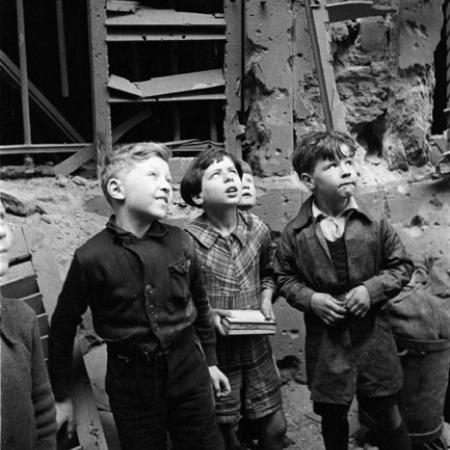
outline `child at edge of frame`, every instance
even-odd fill
[[[221,324],[221,319],[230,315],[230,310],[260,309],[267,318],[273,318],[272,299],[274,284],[270,234],[268,228],[257,216],[238,209],[241,200],[242,186],[242,170],[240,162],[231,154],[222,149],[206,149],[194,160],[182,180],[180,190],[183,199],[190,205],[203,209],[203,213],[185,228],[193,236],[205,279],[208,293],[213,311],[217,337],[216,351],[220,370],[229,378],[232,393],[227,397],[219,398],[216,403],[216,413],[227,450],[237,450],[242,448],[237,435],[238,424],[241,417],[259,422],[258,448],[265,450],[281,450],[286,429],[286,423],[282,407],[279,377],[273,360],[271,347],[267,335],[226,336]]]
[[[356,394],[360,407],[375,421],[381,450],[409,450],[411,446],[408,433],[398,407],[396,396],[402,385],[402,371],[394,340],[386,314],[380,307],[398,293],[409,280],[413,269],[413,264],[397,234],[385,218],[375,219],[362,202],[354,198],[357,176],[353,159],[356,149],[354,141],[342,132],[319,132],[306,133],[299,142],[293,155],[293,166],[300,179],[312,194],[301,206],[297,215],[283,230],[276,256],[275,266],[280,292],[290,305],[304,313],[306,336],[305,351],[308,383],[315,412],[321,416],[322,434],[326,450],[348,450],[349,429],[347,416],[352,399]]]
[[[172,181],[168,163],[171,153],[164,145],[149,142],[121,146],[106,155],[101,174],[102,189],[114,212],[105,228],[76,250],[52,319],[49,340],[49,370],[56,401],[58,427],[67,422],[69,434],[73,428],[73,408],[69,396],[73,341],[82,314],[90,307],[95,330],[106,343],[108,356],[105,385],[122,448],[128,450],[166,450],[168,434],[174,449],[215,450],[223,448],[223,441],[216,421],[211,381],[218,398],[229,393],[229,381],[216,367],[215,334],[209,302],[192,238],[180,228],[163,223],[172,199]]]

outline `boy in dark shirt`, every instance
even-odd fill
[[[123,449],[165,449],[167,431],[175,449],[216,450],[223,446],[216,422],[210,379],[219,397],[229,391],[228,379],[216,367],[214,326],[211,319],[210,308],[192,239],[182,229],[159,222],[166,216],[172,196],[171,178],[168,163],[170,151],[160,144],[142,143],[121,147],[110,155],[104,165],[101,177],[102,189],[114,212],[105,229],[89,240],[76,251],[53,316],[49,340],[49,370],[56,399],[59,424],[72,418],[72,406],[68,397],[73,345],[76,328],[88,306],[91,308],[95,330],[107,343],[108,358],[106,380],[106,388]]]
[[[355,146],[351,138],[339,132],[314,132],[306,135],[299,144],[293,156],[293,165],[302,182],[312,191],[312,196],[303,203],[298,214],[285,228],[278,248],[275,267],[281,293],[292,306],[304,312],[306,328],[306,359],[308,380],[315,411],[322,416],[322,431],[326,450],[346,450],[348,446],[348,431],[347,414],[351,401],[356,393],[360,405],[377,423],[382,450],[410,450],[409,437],[398,408],[395,396],[402,384],[402,373],[394,339],[385,313],[379,308],[388,300],[396,295],[409,280],[413,266],[400,240],[390,224],[384,219],[375,219],[353,196],[357,177],[353,162]]]

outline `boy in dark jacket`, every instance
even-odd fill
[[[18,299],[5,299],[0,296],[0,341],[1,371],[0,375],[1,387],[0,449],[38,450],[56,450],[56,433],[55,406],[44,358],[37,319],[35,313],[25,302]],[[0,277],[7,273],[9,258],[8,254],[12,244],[12,234],[5,220],[5,209],[0,201]]]
[[[104,165],[101,177],[102,189],[114,212],[105,229],[89,240],[76,251],[53,316],[49,340],[49,370],[56,399],[60,423],[72,418],[72,408],[68,396],[74,336],[82,315],[90,306],[96,332],[106,341],[108,355],[106,388],[123,449],[165,449],[167,431],[175,449],[216,450],[223,446],[215,419],[211,380],[218,395],[225,395],[229,390],[228,379],[216,368],[215,337],[208,299],[191,238],[182,229],[159,222],[166,216],[172,196],[171,178],[168,163],[170,152],[165,146],[152,143],[142,143],[122,147],[112,153]]]
[[[315,412],[322,416],[322,431],[326,450],[342,450],[348,448],[348,431],[347,414],[351,401],[356,393],[360,405],[376,422],[382,443],[381,449],[401,450],[410,448],[409,437],[398,408],[395,396],[402,384],[401,368],[394,340],[385,314],[380,308],[387,300],[395,296],[409,280],[413,266],[398,236],[385,219],[377,220],[353,197],[357,177],[353,162],[355,146],[351,138],[339,132],[314,132],[306,135],[300,142],[293,156],[293,166],[300,179],[312,192],[312,196],[303,203],[298,214],[284,229],[277,253],[276,266],[281,295],[294,307],[304,312],[306,328],[306,358],[308,381]]]

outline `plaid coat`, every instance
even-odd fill
[[[372,306],[364,319],[348,318],[343,324],[333,327],[326,326],[310,308],[311,296],[316,292],[334,294],[341,290],[327,245],[311,212],[312,196],[303,203],[297,216],[290,221],[283,232],[276,256],[275,267],[281,295],[285,297],[290,305],[304,312],[307,335],[305,348],[308,380],[313,401],[343,404],[349,403],[356,392],[367,397],[377,397],[395,394],[401,387],[402,381],[401,369],[394,341],[385,312],[379,309],[387,300],[395,296],[410,279],[413,265],[395,231],[385,219],[376,220],[362,207],[349,213],[344,236],[347,253],[347,262],[350,282],[348,289],[363,284],[368,290]]]

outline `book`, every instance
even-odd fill
[[[222,318],[222,325],[227,335],[268,335],[276,333],[276,324],[274,320],[266,320],[266,319],[260,310],[233,310],[230,317],[226,317]]]

